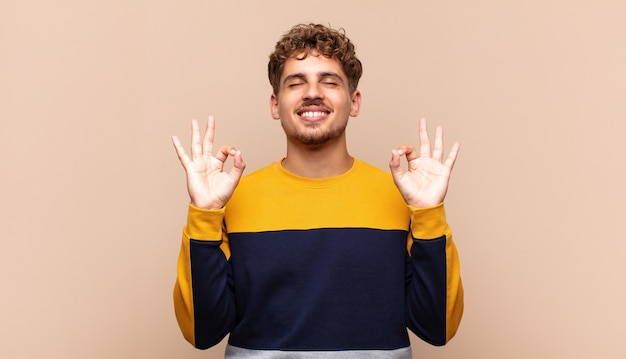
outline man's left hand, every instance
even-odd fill
[[[454,143],[447,158],[443,162],[443,129],[438,126],[435,132],[434,148],[431,149],[429,136],[425,119],[421,119],[419,123],[419,134],[420,142],[419,155],[413,146],[407,145],[402,145],[392,151],[392,157],[389,165],[395,183],[407,204],[419,208],[431,207],[440,204],[446,196],[450,175],[457,157],[460,146],[459,142]],[[401,156],[406,156],[408,167],[406,171],[401,167]]]

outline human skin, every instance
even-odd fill
[[[348,81],[340,63],[336,59],[325,57],[314,51],[305,57],[301,54],[287,58],[280,81],[280,90],[278,94],[272,94],[270,98],[271,117],[280,121],[286,136],[287,146],[287,153],[282,165],[293,173],[306,177],[331,177],[346,172],[351,166],[354,160],[348,153],[346,142],[345,130],[350,117],[355,117],[360,113],[361,95],[358,89],[350,93]]]

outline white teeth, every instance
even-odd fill
[[[324,116],[325,114],[324,112],[318,111],[306,111],[308,112],[304,112],[300,115],[303,117],[315,117]]]

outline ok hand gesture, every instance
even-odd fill
[[[215,155],[212,154],[215,129],[215,119],[210,115],[202,142],[199,127],[197,120],[192,120],[192,131],[191,158],[185,151],[177,136],[172,136],[172,141],[180,161],[186,172],[188,192],[193,206],[204,209],[219,209],[223,207],[232,195],[240,179],[245,167],[240,151],[229,145],[221,146]],[[224,165],[229,156],[234,157],[233,166],[229,172],[224,172]]]
[[[445,162],[443,160],[443,131],[441,127],[437,127],[435,134],[435,143],[432,151],[425,119],[420,119],[419,126],[420,149],[419,154],[413,146],[403,145],[392,151],[392,157],[390,163],[390,169],[395,183],[408,205],[420,208],[435,206],[443,201],[447,192],[450,175],[460,147],[458,142],[454,143]],[[404,171],[400,164],[402,156],[406,156],[408,164],[408,170]]]

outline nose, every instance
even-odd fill
[[[306,91],[304,93],[304,100],[310,100],[323,99],[323,93],[320,87],[320,84],[316,82],[312,82],[307,85]]]

